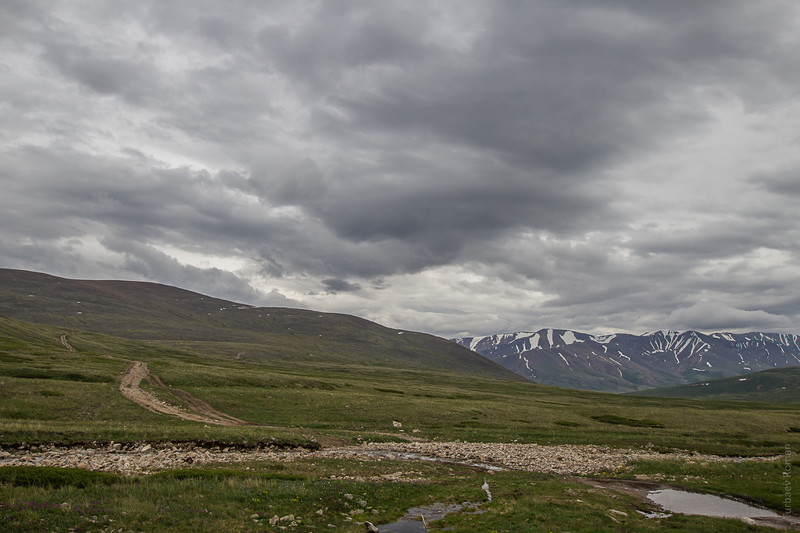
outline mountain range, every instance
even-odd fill
[[[744,374],[782,367],[800,366],[800,336],[789,334],[755,332],[749,333],[716,333],[706,334],[696,331],[681,331],[663,330],[637,335],[619,333],[599,336],[564,329],[543,329],[535,332],[523,332],[451,339],[456,343],[468,348],[537,383],[590,390],[622,392],[677,385]]]

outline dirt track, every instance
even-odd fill
[[[151,374],[145,362],[135,361],[121,379],[119,390],[127,398],[153,412],[177,417],[182,419],[210,424],[227,426],[244,425],[253,425],[253,424],[239,419],[218,411],[205,402],[185,391],[167,386],[155,375]],[[185,408],[172,405],[161,400],[151,393],[140,388],[140,384],[143,379],[150,385],[166,392],[183,403]]]
[[[74,348],[69,344],[68,339],[68,334],[63,334],[61,335],[60,336],[60,343],[70,352],[74,352]]]

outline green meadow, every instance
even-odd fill
[[[199,350],[187,342],[141,341],[2,318],[0,324],[0,443],[12,447],[20,444],[198,440],[237,444],[261,442],[312,449],[371,441],[419,439],[552,444],[592,444],[750,456],[782,454],[787,446],[800,450],[800,407],[790,404],[647,398],[551,388],[521,381],[414,367],[302,360],[248,355],[226,344],[215,353],[211,342]],[[79,470],[25,467],[0,467],[0,513],[5,529],[18,531],[117,530],[151,531],[176,530],[224,531],[295,530],[362,531],[366,520],[379,524],[399,519],[408,508],[432,503],[477,502],[482,513],[457,512],[431,525],[465,531],[653,531],[667,528],[675,530],[750,531],[758,529],[739,521],[678,515],[650,520],[636,511],[649,509],[645,502],[611,491],[598,491],[577,478],[521,472],[488,473],[472,467],[435,463],[325,459],[287,463],[261,462],[204,466],[131,477]],[[778,510],[783,510],[782,462],[732,463],[714,466],[663,461],[629,465],[613,477],[655,479],[690,488],[742,497]],[[119,394],[119,379],[134,360],[144,361],[164,383],[185,390],[224,412],[255,425],[226,427],[190,422],[148,411]],[[375,477],[400,471],[415,471],[415,481],[375,481]],[[487,476],[495,499],[489,503],[479,486]],[[343,497],[345,493],[369,504],[363,507]],[[295,517],[271,526],[272,517]],[[72,352],[58,340],[65,334]],[[148,388],[154,395],[164,394],[160,388]]]

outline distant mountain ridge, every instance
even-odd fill
[[[520,332],[478,337],[450,339],[535,382],[566,387],[605,391],[630,391],[684,384],[710,379],[727,377],[781,367],[800,366],[800,335],[755,332],[741,334],[724,332],[708,334],[692,331],[663,330],[637,335],[619,333],[599,336],[563,329],[544,329],[534,332]]]

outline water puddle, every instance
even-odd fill
[[[623,493],[636,497],[649,503],[657,505],[660,509],[648,511],[637,511],[642,515],[651,519],[661,519],[670,517],[674,513],[744,520],[746,523],[785,529],[800,529],[800,518],[793,515],[782,515],[770,510],[728,498],[707,494],[691,492],[648,482],[642,482],[604,479],[595,479],[588,482],[594,487]]]
[[[648,492],[647,499],[651,501],[670,512],[677,513],[715,517],[732,518],[779,518],[782,516],[772,511],[760,508],[737,501],[712,495],[696,493],[673,489],[661,489]]]
[[[464,503],[446,505],[437,503],[429,506],[424,506],[412,508],[407,511],[403,518],[393,523],[378,526],[379,533],[423,533],[427,531],[426,525],[431,522],[444,518],[446,515],[457,512],[467,511],[478,514],[484,512],[479,509],[480,503],[472,502],[462,502]]]

